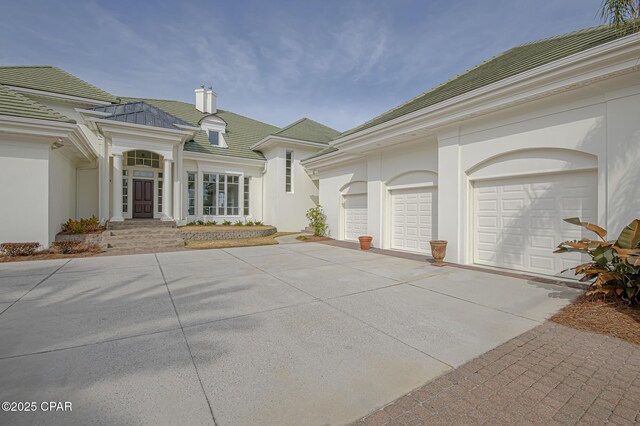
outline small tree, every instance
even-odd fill
[[[314,208],[309,209],[306,214],[310,226],[314,231],[314,236],[325,236],[328,226],[326,223],[326,216],[321,205],[319,205]]]

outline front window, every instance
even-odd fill
[[[209,173],[203,173],[203,215],[232,216],[239,216],[239,176]]]
[[[208,138],[210,143],[215,146],[219,146],[219,132],[211,130],[209,131],[208,132]]]
[[[243,184],[244,188],[244,193],[243,212],[244,216],[249,216],[250,214],[250,177],[244,177],[244,181]]]
[[[293,155],[293,151],[286,151],[285,172],[285,191],[288,193],[294,192],[292,190],[292,175]]]
[[[160,155],[148,151],[142,150],[134,150],[126,153],[127,159],[126,165],[131,166],[140,166],[156,168],[160,168]]]
[[[203,215],[216,215],[216,204],[217,174],[209,174],[205,173],[203,176]]]
[[[187,177],[187,187],[188,185],[187,191],[188,211],[188,215],[193,216],[195,215],[195,205],[196,183],[196,174],[193,172],[188,172]]]

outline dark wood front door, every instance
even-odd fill
[[[137,180],[133,179],[134,189],[133,212],[133,218],[153,218],[153,180]]]

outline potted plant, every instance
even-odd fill
[[[435,260],[434,266],[444,266],[447,264],[443,260],[446,255],[446,251],[447,241],[445,240],[431,240],[429,241],[431,248],[431,253]]]
[[[365,236],[360,236],[358,237],[360,244],[360,249],[363,250],[368,250],[370,249],[373,238],[374,237],[370,236],[364,235]]]

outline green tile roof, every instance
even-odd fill
[[[0,115],[4,115],[61,122],[75,123],[75,121],[68,118],[12,90],[4,86],[0,85]]]
[[[119,102],[116,97],[58,68],[50,66],[0,66],[0,84],[38,90],[108,102]]]
[[[608,25],[604,25],[520,45],[490,59],[405,103],[363,124],[345,132],[340,136],[346,136],[375,126],[466,93],[549,63],[606,43],[630,34],[635,31],[633,24],[619,31]]]
[[[289,138],[326,144],[340,135],[340,132],[307,118],[303,118],[283,128],[274,134],[274,136],[280,136]]]
[[[185,150],[187,151],[251,159],[264,160],[262,153],[251,150],[250,147],[267,136],[280,130],[280,128],[237,114],[219,109],[215,115],[226,122],[226,131],[223,136],[228,146],[227,148],[211,146],[205,131],[201,130],[196,132],[194,139],[185,144]],[[200,121],[211,114],[201,112],[192,104],[179,101],[150,99],[126,98],[120,98],[125,102],[143,101],[150,104],[195,126],[199,126]]]
[[[323,156],[323,155],[338,151],[338,149],[332,146],[328,146],[320,151],[304,159],[303,161],[306,161],[315,158]]]

